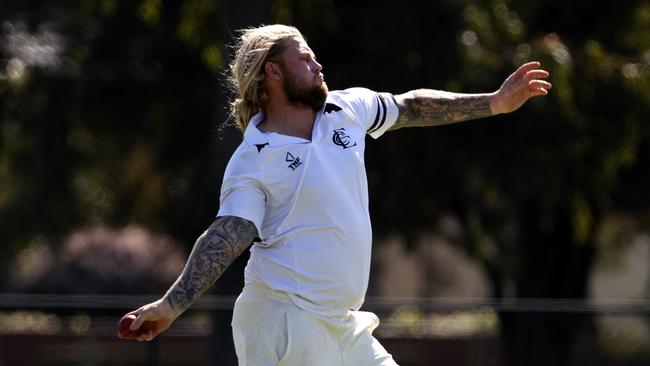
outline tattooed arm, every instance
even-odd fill
[[[421,89],[394,96],[399,109],[398,119],[389,130],[394,130],[406,127],[433,126],[446,124],[490,116],[494,114],[490,107],[490,99],[493,94],[459,94],[435,90]]]
[[[197,240],[182,273],[164,296],[157,301],[142,307],[130,314],[136,315],[136,319],[131,327],[134,331],[146,322],[148,331],[144,334],[127,338],[127,339],[150,340],[168,328],[175,319],[193,303],[217,280],[230,264],[250,246],[254,238],[258,236],[257,229],[253,223],[242,218],[231,216],[217,217],[213,223]]]
[[[252,222],[234,216],[218,217],[207,231],[202,234],[197,241],[188,260],[184,270],[180,276],[164,297],[173,309],[180,313],[184,311],[206,290],[216,281],[237,256],[242,254],[244,250],[250,246],[254,238],[258,235],[255,227]]]
[[[552,85],[546,81],[537,79],[549,77],[549,73],[543,70],[538,69],[540,62],[530,62],[521,66],[505,80],[499,90],[493,93],[479,94],[461,94],[442,91],[424,89],[416,90],[395,96],[399,111],[398,119],[389,130],[394,130],[405,127],[426,126],[435,126],[485,117],[503,113],[509,113],[519,108],[531,97],[547,94]]]

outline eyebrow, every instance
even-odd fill
[[[315,61],[316,57],[316,56],[312,49],[307,45],[302,43],[294,44],[294,45],[290,47],[294,49],[299,53],[297,54],[310,54]]]
[[[298,50],[300,55],[306,55],[304,54],[310,55],[315,61],[316,57],[316,56],[314,52],[310,49],[300,49]]]

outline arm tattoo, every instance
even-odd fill
[[[233,216],[218,217],[213,223],[197,240],[181,275],[167,293],[166,298],[172,308],[180,312],[184,311],[204,292],[215,282],[232,262],[237,257],[249,246],[258,234],[255,226],[252,222]]]
[[[433,126],[446,124],[485,117],[493,115],[490,107],[489,94],[461,94],[425,89],[420,89],[396,96],[399,112],[398,118],[395,124],[388,130],[394,130],[405,127],[428,126]]]

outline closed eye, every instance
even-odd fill
[[[311,60],[316,61],[316,56],[309,53],[305,53],[301,54],[301,59],[302,59],[306,60],[311,61]]]

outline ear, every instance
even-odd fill
[[[264,66],[265,72],[267,76],[275,80],[280,80],[281,78],[281,70],[278,64],[271,61],[267,61]]]

